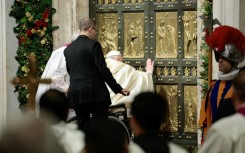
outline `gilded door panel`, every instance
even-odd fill
[[[196,11],[186,11],[185,10],[184,15],[182,18],[184,27],[184,57],[187,58],[196,58],[197,56],[197,16]]]
[[[118,50],[118,15],[115,13],[98,13],[97,16],[98,21],[97,25],[98,33],[98,41],[101,43],[104,54],[107,54],[109,51],[114,50]]]
[[[197,87],[195,86],[187,86],[187,84],[184,88],[184,97],[185,115],[185,123],[184,132],[191,132],[196,133],[197,129],[197,97]]]
[[[144,53],[143,49],[144,45],[144,13],[124,13],[124,51],[123,56],[126,58],[142,58],[144,57]]]
[[[178,115],[177,108],[177,85],[156,85],[156,92],[167,97],[169,108],[169,128],[171,132],[177,132],[178,128],[178,118],[177,113]]]
[[[156,58],[177,58],[177,49],[178,45],[177,38],[177,12],[157,12],[156,15]]]

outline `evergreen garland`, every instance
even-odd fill
[[[52,6],[52,0],[15,0],[11,7],[10,16],[16,19],[17,26],[13,29],[16,36],[18,40],[19,45],[17,50],[17,54],[15,58],[19,64],[18,69],[15,75],[20,78],[26,77],[29,71],[28,67],[28,58],[32,52],[36,55],[38,61],[37,65],[38,69],[38,76],[41,76],[48,60],[52,52],[53,48],[53,39],[52,32],[59,28],[56,26],[52,26],[52,16],[56,11]],[[28,100],[28,93],[27,86],[15,85],[15,92],[18,92],[18,99],[20,106],[25,106]]]
[[[202,90],[201,92],[203,97],[205,96],[208,90],[208,69],[209,61],[208,57],[210,49],[208,45],[206,44],[205,39],[205,35],[202,36],[202,41],[200,49],[201,49],[201,54],[202,52],[201,59],[200,57],[202,64],[201,62],[202,71],[200,73],[200,79],[202,79],[201,86]],[[204,31],[208,28],[207,26],[209,25],[205,24],[206,21],[206,23],[212,20],[212,1],[210,0],[203,0],[202,6],[201,7],[201,11],[204,17],[202,18],[204,23],[204,27],[203,31]]]

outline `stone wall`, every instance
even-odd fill
[[[18,46],[17,40],[15,35],[13,32],[13,27],[16,26],[15,22],[15,18],[9,17],[9,13],[14,0],[1,0],[0,3],[0,79],[1,77],[0,86],[0,130],[5,125],[6,121],[11,119],[12,118],[20,115],[20,111],[18,107],[19,105],[17,98],[17,94],[15,93],[14,92],[14,87],[15,86],[10,83],[13,78],[16,74],[16,72],[18,65],[17,60],[16,62],[15,57]]]
[[[57,11],[58,12],[54,14],[53,19],[53,25],[55,26],[59,26],[59,29],[54,32],[53,31],[54,40],[54,44],[53,48],[56,49],[70,42],[71,41],[72,33],[78,31],[79,27],[79,21],[84,17],[88,17],[89,15],[89,0],[53,0],[53,6]]]

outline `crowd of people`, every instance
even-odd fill
[[[70,153],[99,153],[103,152],[114,153],[187,153],[187,151],[160,135],[160,128],[162,124],[168,122],[169,104],[166,96],[154,93],[154,89],[152,77],[154,66],[154,62],[148,59],[146,63],[146,72],[141,72],[122,62],[123,58],[119,51],[112,51],[104,56],[102,49],[101,44],[95,40],[97,32],[95,22],[89,18],[83,18],[80,23],[80,33],[72,42],[72,43],[53,52],[42,77],[50,77],[54,80],[51,85],[39,85],[36,99],[38,107],[36,116],[25,116],[13,125],[7,126],[0,136],[0,152],[3,153]],[[219,64],[219,79],[213,83],[202,103],[198,125],[203,129],[203,143],[200,149],[200,153],[212,153],[216,152],[227,153],[239,153],[243,152],[243,144],[245,141],[245,131],[243,127],[245,122],[245,68],[239,68],[238,65],[244,59],[245,45],[245,37],[239,30],[228,26],[220,26],[214,30],[211,36],[207,35],[206,39],[207,43],[214,51],[216,60]],[[134,136],[129,138],[127,129],[120,120],[108,118],[108,112],[110,104],[127,103],[127,101],[130,108],[130,127]],[[67,122],[70,109],[74,110],[77,119],[76,123],[71,122]]]

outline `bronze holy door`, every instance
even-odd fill
[[[197,144],[197,85],[197,0],[90,0],[90,16],[97,22],[98,36],[98,40],[101,44],[105,54],[111,50],[118,50],[123,54],[125,63],[129,64],[139,70],[144,71],[146,60],[150,58],[155,61],[153,79],[154,77],[155,88],[156,92],[166,95],[168,99],[170,108],[169,124],[169,128],[165,129],[169,132],[172,140],[179,143],[190,144]]]

